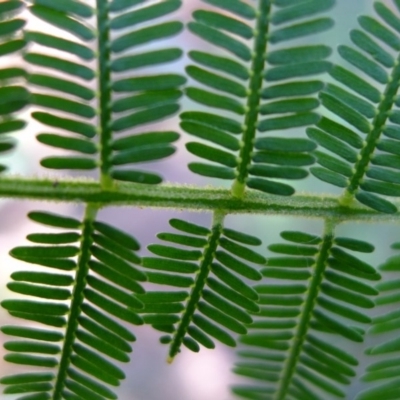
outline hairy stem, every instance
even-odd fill
[[[360,154],[360,157],[356,163],[354,169],[354,173],[347,187],[339,200],[340,204],[347,206],[351,203],[364,177],[377,144],[387,120],[390,111],[393,107],[400,84],[400,56],[399,56],[384,92],[382,100],[378,107],[378,111],[373,121],[371,130],[366,137],[365,144]]]
[[[201,259],[199,271],[193,287],[189,297],[189,300],[183,313],[177,329],[175,332],[170,348],[168,360],[169,363],[173,361],[174,357],[178,354],[179,351],[192,319],[202,295],[203,290],[208,276],[210,272],[210,267],[215,255],[216,250],[218,246],[223,227],[224,213],[218,210],[214,213],[213,217],[212,230],[208,238],[207,244],[203,251],[203,255]]]
[[[86,278],[89,272],[88,262],[91,256],[90,249],[92,242],[93,227],[92,224],[97,214],[98,208],[88,203],[86,208],[81,237],[80,251],[75,278],[75,285],[73,290],[70,309],[63,347],[53,394],[52,400],[61,400],[71,356],[72,355],[76,332],[78,328],[78,318],[80,314],[82,304],[84,299],[83,292],[86,286]]]
[[[167,209],[181,209],[201,211],[213,211],[222,209],[231,214],[285,215],[312,218],[334,218],[340,221],[360,221],[372,223],[383,222],[400,222],[400,213],[392,214],[383,214],[355,203],[351,208],[339,206],[336,196],[330,195],[300,194],[285,198],[251,190],[246,193],[246,198],[242,200],[232,197],[228,189],[214,187],[202,188],[178,184],[153,186],[127,183],[119,183],[114,191],[103,191],[98,182],[93,180],[62,179],[58,180],[48,179],[22,178],[13,176],[5,177],[0,177],[0,198],[26,199],[79,203],[96,203],[99,207],[114,206],[126,206],[147,207]],[[400,201],[393,202],[400,207]]]
[[[267,46],[267,42],[269,23],[269,17],[271,6],[270,0],[260,0],[254,41],[253,58],[251,68],[251,76],[249,85],[249,89],[242,140],[243,145],[240,151],[239,158],[239,163],[236,172],[237,176],[232,186],[232,195],[239,198],[243,197],[245,189],[245,182],[248,175],[248,167],[251,163],[251,156],[254,144],[254,139],[256,135],[257,125],[259,110],[259,106],[261,98],[261,90],[263,79],[263,75],[265,64],[265,57]]]
[[[111,163],[111,151],[110,142],[112,137],[111,124],[111,81],[110,58],[110,40],[109,17],[109,6],[108,1],[100,0],[96,0],[97,8],[98,53],[98,63],[99,75],[98,79],[99,93],[99,104],[100,144],[100,156],[101,184],[103,189],[110,189],[114,185],[110,175]]]
[[[300,315],[300,319],[293,339],[289,351],[281,376],[276,394],[273,400],[286,400],[287,391],[290,387],[293,376],[295,372],[298,360],[301,353],[305,338],[311,322],[313,311],[326,268],[329,252],[333,244],[333,231],[336,224],[331,220],[325,220],[325,226],[323,240],[319,247],[319,251],[316,257],[316,262],[314,268],[314,273],[307,292],[307,297]]]

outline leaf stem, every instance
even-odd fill
[[[378,107],[378,111],[372,123],[372,128],[366,137],[365,144],[360,153],[360,156],[354,167],[354,172],[347,187],[339,200],[340,204],[344,206],[350,205],[353,200],[355,195],[361,184],[366,172],[382,132],[395,101],[400,84],[400,55],[396,62],[396,63],[384,92],[383,97]]]
[[[80,250],[75,278],[75,284],[72,295],[70,310],[59,367],[52,398],[54,400],[61,400],[71,356],[72,355],[76,332],[78,328],[78,320],[81,310],[81,306],[84,300],[83,293],[86,286],[86,278],[89,272],[88,262],[91,256],[90,249],[92,242],[92,235],[94,230],[92,224],[97,214],[98,208],[92,204],[88,204],[86,208],[85,215],[83,223],[81,239]]]
[[[244,131],[242,137],[242,146],[239,156],[239,162],[236,173],[237,175],[231,189],[233,197],[242,198],[245,191],[245,182],[248,175],[248,168],[251,163],[251,158],[254,145],[254,139],[256,135],[257,125],[259,110],[259,106],[261,99],[261,90],[263,79],[263,74],[265,66],[265,57],[268,40],[269,17],[271,6],[271,0],[260,0],[259,5],[255,34],[253,54],[253,58],[251,68],[251,75],[248,92],[248,97],[244,125]]]
[[[100,0],[96,0],[97,8],[98,53],[98,69],[99,103],[100,143],[100,162],[101,178],[100,176],[101,185],[104,190],[113,188],[113,181],[110,175],[111,163],[111,148],[110,143],[112,138],[111,121],[111,80],[110,57],[110,40],[109,17],[109,5],[108,1]]]
[[[205,188],[176,184],[168,184],[153,186],[119,182],[114,191],[104,191],[97,181],[89,179],[51,179],[23,178],[15,176],[2,176],[0,180],[0,198],[47,200],[57,202],[90,203],[96,204],[100,207],[113,206],[124,206],[149,207],[161,209],[182,209],[200,211],[213,211],[222,209],[231,214],[283,215],[310,218],[335,218],[339,221],[361,221],[370,223],[385,222],[400,223],[400,213],[390,214],[383,214],[358,204],[354,204],[350,207],[339,206],[337,197],[332,195],[298,194],[284,198],[252,190],[247,191],[245,199],[239,199],[232,197],[230,191],[224,188],[212,187]],[[392,202],[400,207],[400,201]]]
[[[281,377],[279,382],[279,386],[274,398],[276,400],[285,400],[294,374],[296,370],[297,363],[300,355],[311,320],[316,301],[326,268],[329,252],[333,244],[333,238],[336,222],[331,219],[326,219],[322,243],[319,245],[319,251],[316,256],[316,260],[314,268],[314,273],[309,286],[306,299],[300,315],[300,319],[290,348],[289,353],[282,371]]]
[[[224,211],[216,210],[213,215],[212,229],[205,247],[203,253],[200,263],[199,271],[196,278],[195,283],[190,294],[187,304],[173,338],[169,352],[168,362],[171,363],[176,355],[179,353],[181,346],[199,302],[208,276],[210,272],[210,268],[211,264],[214,259],[216,250],[218,246],[223,227],[223,222],[225,215]]]

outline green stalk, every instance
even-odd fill
[[[77,269],[75,277],[75,284],[72,295],[70,310],[64,341],[62,352],[52,398],[54,400],[61,400],[67,375],[67,371],[70,363],[70,359],[73,352],[73,345],[75,341],[75,337],[78,326],[78,318],[80,314],[81,307],[84,299],[83,292],[86,286],[86,278],[89,272],[88,262],[91,256],[90,247],[92,244],[92,235],[94,230],[92,224],[97,214],[98,208],[90,204],[87,205],[83,223],[80,248],[80,253],[78,259]]]
[[[334,218],[338,221],[359,221],[371,223],[386,222],[396,223],[400,222],[400,213],[392,214],[383,214],[355,203],[351,208],[338,206],[337,198],[333,195],[300,194],[284,198],[255,191],[248,191],[244,200],[232,197],[230,191],[223,188],[211,187],[203,188],[177,184],[152,186],[128,183],[119,183],[115,191],[104,191],[96,180],[62,179],[58,180],[46,179],[24,178],[14,176],[0,177],[0,198],[29,199],[47,201],[79,203],[94,203],[100,207],[113,206],[122,206],[149,207],[161,209],[181,209],[199,211],[213,211],[222,209],[231,214],[249,214],[294,216],[310,218]],[[393,202],[400,208],[399,200]]]
[[[251,158],[256,134],[259,109],[261,98],[261,91],[263,80],[263,74],[265,66],[265,56],[267,48],[268,38],[269,19],[271,4],[271,0],[260,0],[254,40],[253,57],[251,68],[249,88],[244,125],[244,131],[242,137],[242,146],[239,156],[239,162],[236,172],[237,176],[232,186],[231,190],[234,197],[242,198],[245,191],[245,184],[248,173],[248,167],[251,163]]]
[[[109,17],[109,5],[108,0],[96,0],[97,10],[98,51],[98,69],[99,107],[100,139],[100,171],[101,175],[100,179],[102,188],[106,190],[113,188],[113,181],[110,175],[111,163],[111,150],[110,143],[112,138],[111,123],[111,81],[110,58],[110,40]]]
[[[208,276],[210,272],[210,267],[215,255],[219,242],[223,227],[224,213],[220,211],[216,211],[213,217],[212,230],[208,238],[208,241],[203,253],[198,274],[189,297],[189,300],[183,313],[177,329],[174,334],[172,342],[170,346],[168,361],[170,364],[176,355],[178,354],[183,341],[202,295],[203,290]]]
[[[378,111],[373,121],[371,130],[366,137],[364,146],[360,153],[360,156],[354,167],[354,173],[347,187],[339,200],[340,204],[344,206],[350,205],[364,177],[376,147],[386,123],[391,110],[394,104],[400,84],[400,55],[396,63],[384,92],[382,100],[378,107]]]
[[[319,251],[316,257],[316,261],[314,269],[314,273],[307,292],[307,297],[300,315],[300,319],[294,336],[291,345],[288,356],[284,365],[279,383],[278,389],[273,400],[285,400],[288,391],[290,387],[293,376],[296,370],[297,364],[310,324],[316,301],[326,268],[329,252],[333,244],[333,234],[335,222],[331,220],[325,220],[325,226],[323,240],[319,247]]]

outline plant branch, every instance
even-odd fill
[[[178,328],[174,334],[173,340],[170,347],[168,362],[171,363],[180,350],[180,348],[199,303],[202,296],[203,290],[210,271],[210,267],[215,255],[219,242],[223,227],[223,222],[225,215],[222,211],[216,210],[213,217],[212,229],[208,239],[207,245],[204,249],[196,279],[184,311],[180,320]]]
[[[243,146],[241,149],[239,157],[240,162],[237,168],[237,177],[232,186],[232,195],[239,198],[243,197],[245,189],[245,183],[248,173],[248,168],[251,163],[251,159],[256,133],[259,110],[259,106],[261,97],[261,92],[265,62],[265,57],[267,46],[267,42],[271,4],[270,0],[261,0],[260,2],[257,22],[256,27],[256,36],[254,42],[253,58],[251,69],[251,77],[249,85],[249,93],[244,124],[244,131],[242,137]]]
[[[72,297],[70,309],[62,353],[54,389],[53,400],[61,400],[71,356],[73,352],[73,346],[76,340],[76,332],[78,328],[78,319],[83,301],[83,291],[86,286],[86,279],[89,272],[88,262],[91,256],[90,251],[90,247],[92,243],[93,226],[92,225],[97,213],[97,208],[89,204],[86,208],[85,218],[83,224],[80,252],[75,279],[75,285]]]
[[[340,206],[336,197],[325,195],[300,194],[289,197],[270,195],[256,191],[248,191],[243,199],[237,199],[232,197],[228,189],[212,187],[198,187],[180,184],[167,184],[154,186],[128,183],[119,183],[113,191],[102,190],[100,184],[94,180],[86,179],[41,179],[9,176],[0,178],[0,198],[14,198],[62,202],[95,203],[101,207],[110,206],[127,206],[195,210],[200,212],[218,210],[223,210],[230,214],[286,215],[313,218],[335,218],[339,221],[388,222],[400,222],[400,213],[392,214],[382,214],[358,204],[347,207]]]
[[[307,293],[307,297],[302,310],[301,314],[286,362],[280,380],[279,387],[274,400],[283,400],[285,399],[295,373],[297,365],[310,324],[313,312],[325,271],[330,249],[333,243],[333,234],[335,222],[331,220],[326,220],[323,240],[319,248],[319,251],[314,268],[314,272]]]
[[[97,0],[97,19],[98,41],[98,62],[99,76],[98,80],[99,90],[99,108],[100,140],[101,158],[100,162],[101,174],[101,184],[104,189],[112,188],[113,183],[110,175],[111,163],[111,149],[110,144],[112,136],[111,125],[111,81],[110,58],[110,49],[109,45],[110,41],[109,14],[109,6],[107,1]]]

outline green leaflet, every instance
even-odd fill
[[[238,134],[242,132],[242,127],[240,123],[232,119],[218,115],[208,113],[200,112],[185,112],[181,114],[181,118],[185,121],[189,121],[199,123],[211,127],[223,130],[234,134]]]
[[[112,108],[114,112],[121,112],[130,110],[138,108],[149,108],[169,103],[173,103],[177,100],[182,96],[182,92],[175,89],[159,91],[154,91],[144,92],[144,93],[126,97],[117,100],[112,104]]]
[[[79,1],[71,0],[65,0],[62,4],[56,3],[56,4],[50,0],[33,0],[34,4],[35,4],[51,8],[66,13],[70,12],[84,18],[89,18],[93,16],[93,12],[92,8],[85,4]]]
[[[377,89],[357,75],[347,70],[340,66],[334,66],[330,72],[331,76],[337,80],[353,90],[371,101],[375,103],[379,102],[381,98],[381,94]]]
[[[229,93],[241,98],[246,97],[247,93],[246,88],[240,84],[232,80],[228,79],[216,74],[213,74],[201,68],[194,66],[186,66],[186,71],[190,77],[205,85],[209,86],[217,90]]]
[[[293,63],[311,61],[315,61],[327,58],[331,54],[331,50],[328,46],[320,45],[313,46],[307,46],[295,47],[287,49],[282,50],[278,50],[271,52],[267,55],[267,59],[268,63],[273,64],[289,64]]]
[[[374,61],[370,60],[361,53],[347,46],[339,46],[338,50],[340,55],[347,61],[364,72],[372,78],[378,82],[384,84],[388,82],[388,76],[385,70],[377,64]]]
[[[117,132],[136,127],[142,125],[162,120],[176,113],[179,109],[179,105],[175,104],[168,104],[163,106],[157,106],[146,109],[129,115],[125,117],[122,117],[113,121],[111,127],[113,131]]]
[[[53,169],[66,169],[87,170],[94,169],[98,166],[96,160],[83,157],[48,157],[43,159],[42,159],[40,163],[43,167]]]
[[[71,81],[66,80],[45,75],[37,74],[31,74],[29,77],[29,82],[34,85],[45,87],[66,93],[68,93],[85,100],[92,100],[95,95],[93,91],[83,86]]]
[[[145,28],[123,35],[112,41],[111,48],[114,53],[119,53],[128,49],[132,47],[145,44],[150,42],[169,37],[174,36],[181,32],[183,28],[183,24],[180,22],[169,22]]]
[[[340,174],[335,172],[328,169],[317,167],[310,167],[310,172],[315,176],[321,180],[336,186],[343,188],[347,187],[349,181]]]
[[[292,97],[313,94],[320,91],[323,87],[323,83],[320,81],[298,81],[294,82],[269,86],[263,89],[261,93],[262,97],[266,99],[284,97]]]
[[[223,33],[218,30],[196,22],[190,22],[188,25],[190,31],[199,36],[203,39],[212,44],[218,47],[220,47],[232,53],[241,59],[248,62],[251,58],[251,51],[246,45],[239,41]]]
[[[86,154],[93,154],[97,153],[97,149],[94,143],[85,140],[57,135],[51,134],[39,134],[37,137],[38,141],[47,145],[59,148],[71,150]]]
[[[153,65],[167,63],[179,59],[183,54],[182,50],[177,48],[171,48],[164,50],[159,50],[117,58],[111,61],[111,69],[116,72],[121,72]]]
[[[39,32],[33,31],[27,31],[24,35],[25,40],[29,42],[33,41],[44,46],[67,52],[71,54],[76,55],[81,58],[85,60],[92,60],[94,57],[94,52],[89,48],[79,43],[54,36]]]
[[[187,122],[183,121],[180,126],[184,130],[188,133],[201,138],[212,142],[220,145],[231,150],[240,150],[240,144],[238,140],[227,133],[223,131],[211,128],[199,123],[191,122]]]
[[[208,106],[230,111],[239,115],[243,115],[245,111],[243,105],[237,100],[227,96],[215,94],[211,92],[204,90],[190,87],[186,89],[186,95],[191,99],[197,102]]]
[[[189,57],[194,61],[207,67],[221,71],[229,74],[235,77],[245,80],[249,79],[249,72],[247,68],[240,63],[229,58],[222,57],[198,51],[189,51]]]
[[[13,12],[16,10],[20,9],[23,5],[23,4],[21,1],[17,0],[9,0],[11,1],[2,2],[1,6],[0,7],[0,14],[11,12]]]
[[[289,40],[300,37],[314,34],[325,31],[333,26],[333,21],[329,18],[319,18],[314,20],[292,25],[289,27],[282,28],[274,31],[271,35],[269,39],[270,43],[277,43]]]
[[[358,21],[363,28],[374,36],[382,41],[386,44],[394,49],[394,50],[399,51],[400,49],[400,40],[394,33],[379,22],[375,19],[370,17],[364,16],[359,16]]]
[[[30,63],[63,72],[67,74],[75,76],[88,81],[92,80],[94,78],[94,74],[93,70],[83,65],[66,60],[37,53],[29,53],[24,56],[25,60]]]
[[[88,27],[82,23],[76,20],[71,18],[62,12],[57,10],[52,9],[45,6],[39,5],[34,5],[29,8],[32,14],[41,19],[55,26],[71,33],[81,39],[89,41],[95,38],[94,32]]]
[[[359,97],[354,95],[348,91],[343,89],[336,85],[332,84],[326,84],[326,92],[330,94],[335,97],[342,102],[350,106],[350,105],[356,110],[360,113],[367,118],[373,118],[376,114],[374,107],[367,101]]]
[[[194,19],[202,24],[216,28],[218,28],[237,35],[242,37],[245,39],[251,39],[253,36],[253,32],[251,28],[246,24],[238,20],[229,17],[219,13],[207,11],[199,10],[193,13]]]
[[[305,17],[325,11],[331,8],[335,4],[334,0],[327,1],[322,3],[314,0],[315,1],[304,2],[292,7],[289,7],[278,11],[274,14],[271,22],[276,25],[277,25]]]
[[[370,54],[377,61],[386,67],[394,67],[394,58],[374,41],[367,35],[363,31],[357,30],[352,30],[350,34],[352,40],[354,44],[366,52]]]
[[[52,114],[40,112],[33,112],[32,117],[38,121],[46,125],[67,130],[76,133],[80,134],[89,138],[93,138],[96,134],[96,130],[94,126],[90,124],[76,120],[66,118],[62,118]]]
[[[255,12],[254,8],[247,4],[239,0],[205,0],[205,2],[221,8],[242,17],[250,20],[255,18]]]
[[[146,91],[151,90],[156,90],[173,89],[178,87],[185,83],[186,79],[180,75],[170,74],[164,74],[166,75],[148,76],[149,77],[131,78],[125,79],[114,82],[113,86],[113,90],[117,92]]]
[[[122,29],[133,26],[140,23],[149,21],[153,19],[161,17],[170,13],[178,9],[181,5],[181,0],[169,0],[158,4],[156,4],[130,12],[128,12],[116,17],[111,21],[110,28],[114,30]]]
[[[364,133],[368,133],[371,129],[371,125],[369,121],[357,111],[348,108],[343,102],[327,93],[321,93],[320,97],[324,106],[348,122],[359,130]]]

